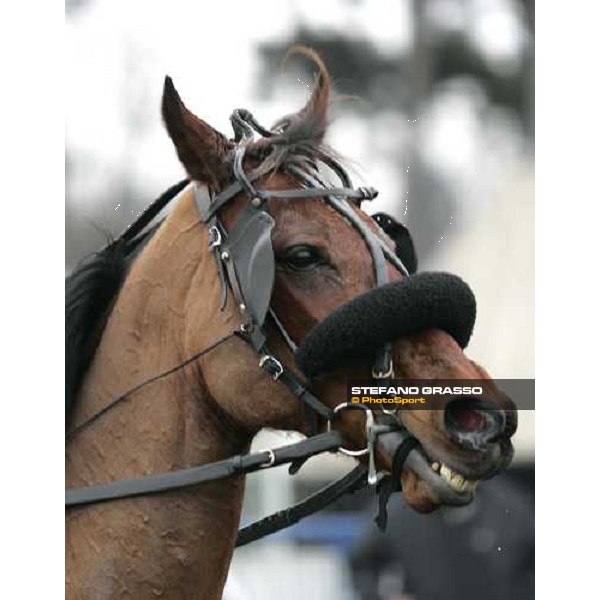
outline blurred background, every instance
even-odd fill
[[[355,183],[375,186],[381,192],[369,212],[387,211],[411,229],[422,270],[446,270],[460,275],[472,286],[478,300],[478,318],[468,353],[498,378],[534,378],[534,86],[534,0],[286,0],[246,3],[227,0],[211,3],[172,0],[168,3],[66,0],[67,93],[66,120],[66,273],[85,255],[105,244],[107,232],[116,236],[164,189],[185,176],[161,123],[159,107],[164,75],[171,75],[184,101],[195,113],[226,135],[232,135],[228,119],[233,108],[246,107],[265,125],[305,104],[313,78],[309,63],[299,57],[282,62],[288,49],[298,41],[320,52],[333,76],[335,94],[357,97],[334,105],[328,142],[350,160]],[[514,466],[505,476],[484,484],[475,503],[465,509],[445,509],[426,517],[415,515],[394,497],[387,534],[376,533],[372,520],[375,504],[372,493],[357,494],[291,529],[236,552],[225,595],[228,600],[288,599],[532,598],[534,462],[534,411],[521,411]],[[338,456],[312,459],[293,479],[283,467],[248,477],[244,522],[289,505],[348,470],[353,465]],[[255,447],[293,442],[293,433],[261,432]]]

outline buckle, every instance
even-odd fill
[[[394,372],[393,361],[391,361],[389,367],[387,371],[379,371],[374,368],[372,370],[372,377],[375,379],[386,379],[394,377]]]
[[[272,375],[272,376],[275,381],[283,374],[284,369],[280,361],[272,356],[267,354],[262,356],[259,361],[259,367],[262,368]]]
[[[376,198],[378,196],[379,192],[373,187],[359,187],[358,190],[361,193],[364,200],[372,200]]]
[[[212,250],[221,246],[222,244],[222,236],[220,231],[217,226],[211,226],[209,229],[209,250]]]

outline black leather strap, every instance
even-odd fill
[[[418,444],[418,440],[408,433],[402,443],[397,447],[392,459],[392,466],[391,473],[383,477],[377,484],[378,504],[378,513],[375,519],[375,523],[382,532],[386,530],[388,516],[387,511],[387,504],[392,493],[401,489],[400,479],[404,464],[409,454]]]
[[[298,523],[302,519],[315,513],[330,505],[344,495],[355,492],[363,488],[367,484],[366,473],[366,466],[359,465],[346,475],[308,497],[299,503],[270,515],[258,521],[244,527],[238,532],[236,547],[240,547]]]
[[[356,189],[341,187],[334,187],[328,188],[309,188],[282,190],[256,190],[256,195],[262,199],[274,198],[289,199],[316,198],[326,196],[332,196],[348,198],[352,198],[360,200],[369,200],[376,197],[377,191],[372,188],[360,188]],[[219,212],[228,201],[243,190],[243,186],[237,181],[228,186],[222,191],[211,201],[207,207],[203,201],[198,199],[198,191],[195,192],[197,196],[196,202],[199,207],[200,214],[202,219],[205,223]],[[252,183],[262,175],[256,171],[245,175],[247,180]],[[205,186],[195,186],[196,190],[200,189]]]
[[[177,372],[196,360],[212,351],[230,339],[241,334],[241,330],[237,329],[220,338],[210,345],[198,352],[188,357],[174,366],[162,372],[144,380],[130,388],[112,400],[106,405],[101,408],[79,423],[66,433],[65,438],[67,442],[71,440],[76,436],[89,427],[95,421],[105,415],[123,402],[131,398],[136,392],[150,384],[173,374]]]
[[[334,415],[333,410],[314,396],[308,389],[303,386],[293,374],[288,370],[284,369],[283,373],[279,376],[278,380],[282,382],[296,397],[308,406],[319,415],[327,420],[333,419]]]
[[[210,219],[216,216],[221,208],[233,197],[242,191],[242,186],[236,181],[219,193],[213,202],[209,197],[208,203],[206,199],[207,190],[205,185],[194,184],[194,188],[195,200],[201,219],[204,223],[208,223]]]
[[[185,188],[189,183],[189,179],[184,179],[168,189],[158,198],[144,210],[138,219],[126,229],[119,239],[124,239],[128,241],[132,239],[146,227],[171,200]]]
[[[370,200],[375,198],[378,194],[376,189],[368,187],[362,187],[357,189],[341,187],[324,187],[320,188],[309,188],[281,190],[260,190],[259,194],[264,198],[300,199],[305,198],[317,198],[325,196],[331,196],[345,198],[351,198],[363,200]]]
[[[244,473],[250,473],[266,466],[272,467],[310,457],[324,452],[337,450],[343,443],[341,434],[336,430],[311,437],[291,445],[247,455],[238,455],[228,459],[197,467],[193,467],[156,475],[152,475],[138,479],[123,480],[102,485],[67,490],[65,505],[68,508],[119,499],[154,494],[186,488]]]

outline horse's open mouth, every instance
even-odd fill
[[[401,476],[404,493],[410,504],[411,491],[420,491],[419,497],[423,496],[422,491],[427,491],[427,495],[430,502],[436,505],[444,504],[461,505],[469,503],[473,498],[479,480],[469,480],[461,473],[438,460],[428,458],[421,448],[416,448],[408,457]],[[420,508],[423,498],[415,508]],[[425,486],[429,490],[422,490]]]
[[[403,494],[409,505],[421,512],[428,512],[442,505],[465,505],[472,501],[478,485],[482,479],[488,479],[496,474],[511,461],[513,453],[512,444],[506,439],[490,446],[489,450],[483,457],[481,452],[473,452],[473,458],[480,461],[480,467],[474,468],[470,465],[461,465],[458,460],[445,461],[440,458],[443,453],[437,453],[430,450],[426,451],[422,445],[411,451],[405,463],[401,476]]]
[[[420,512],[429,512],[442,505],[465,505],[472,501],[480,481],[492,477],[512,460],[513,451],[512,445],[507,436],[488,442],[485,447],[476,450],[459,444],[451,435],[443,444],[419,439],[419,434],[414,432],[419,444],[408,454],[400,476],[403,495],[410,506]],[[380,438],[380,449],[389,462],[395,450],[406,436],[406,432],[394,432]]]

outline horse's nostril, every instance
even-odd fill
[[[446,428],[451,438],[461,445],[470,449],[483,450],[487,444],[495,440],[504,432],[506,425],[506,418],[503,411],[499,410],[483,399],[478,397],[460,397],[453,400],[446,406],[444,416]]]

